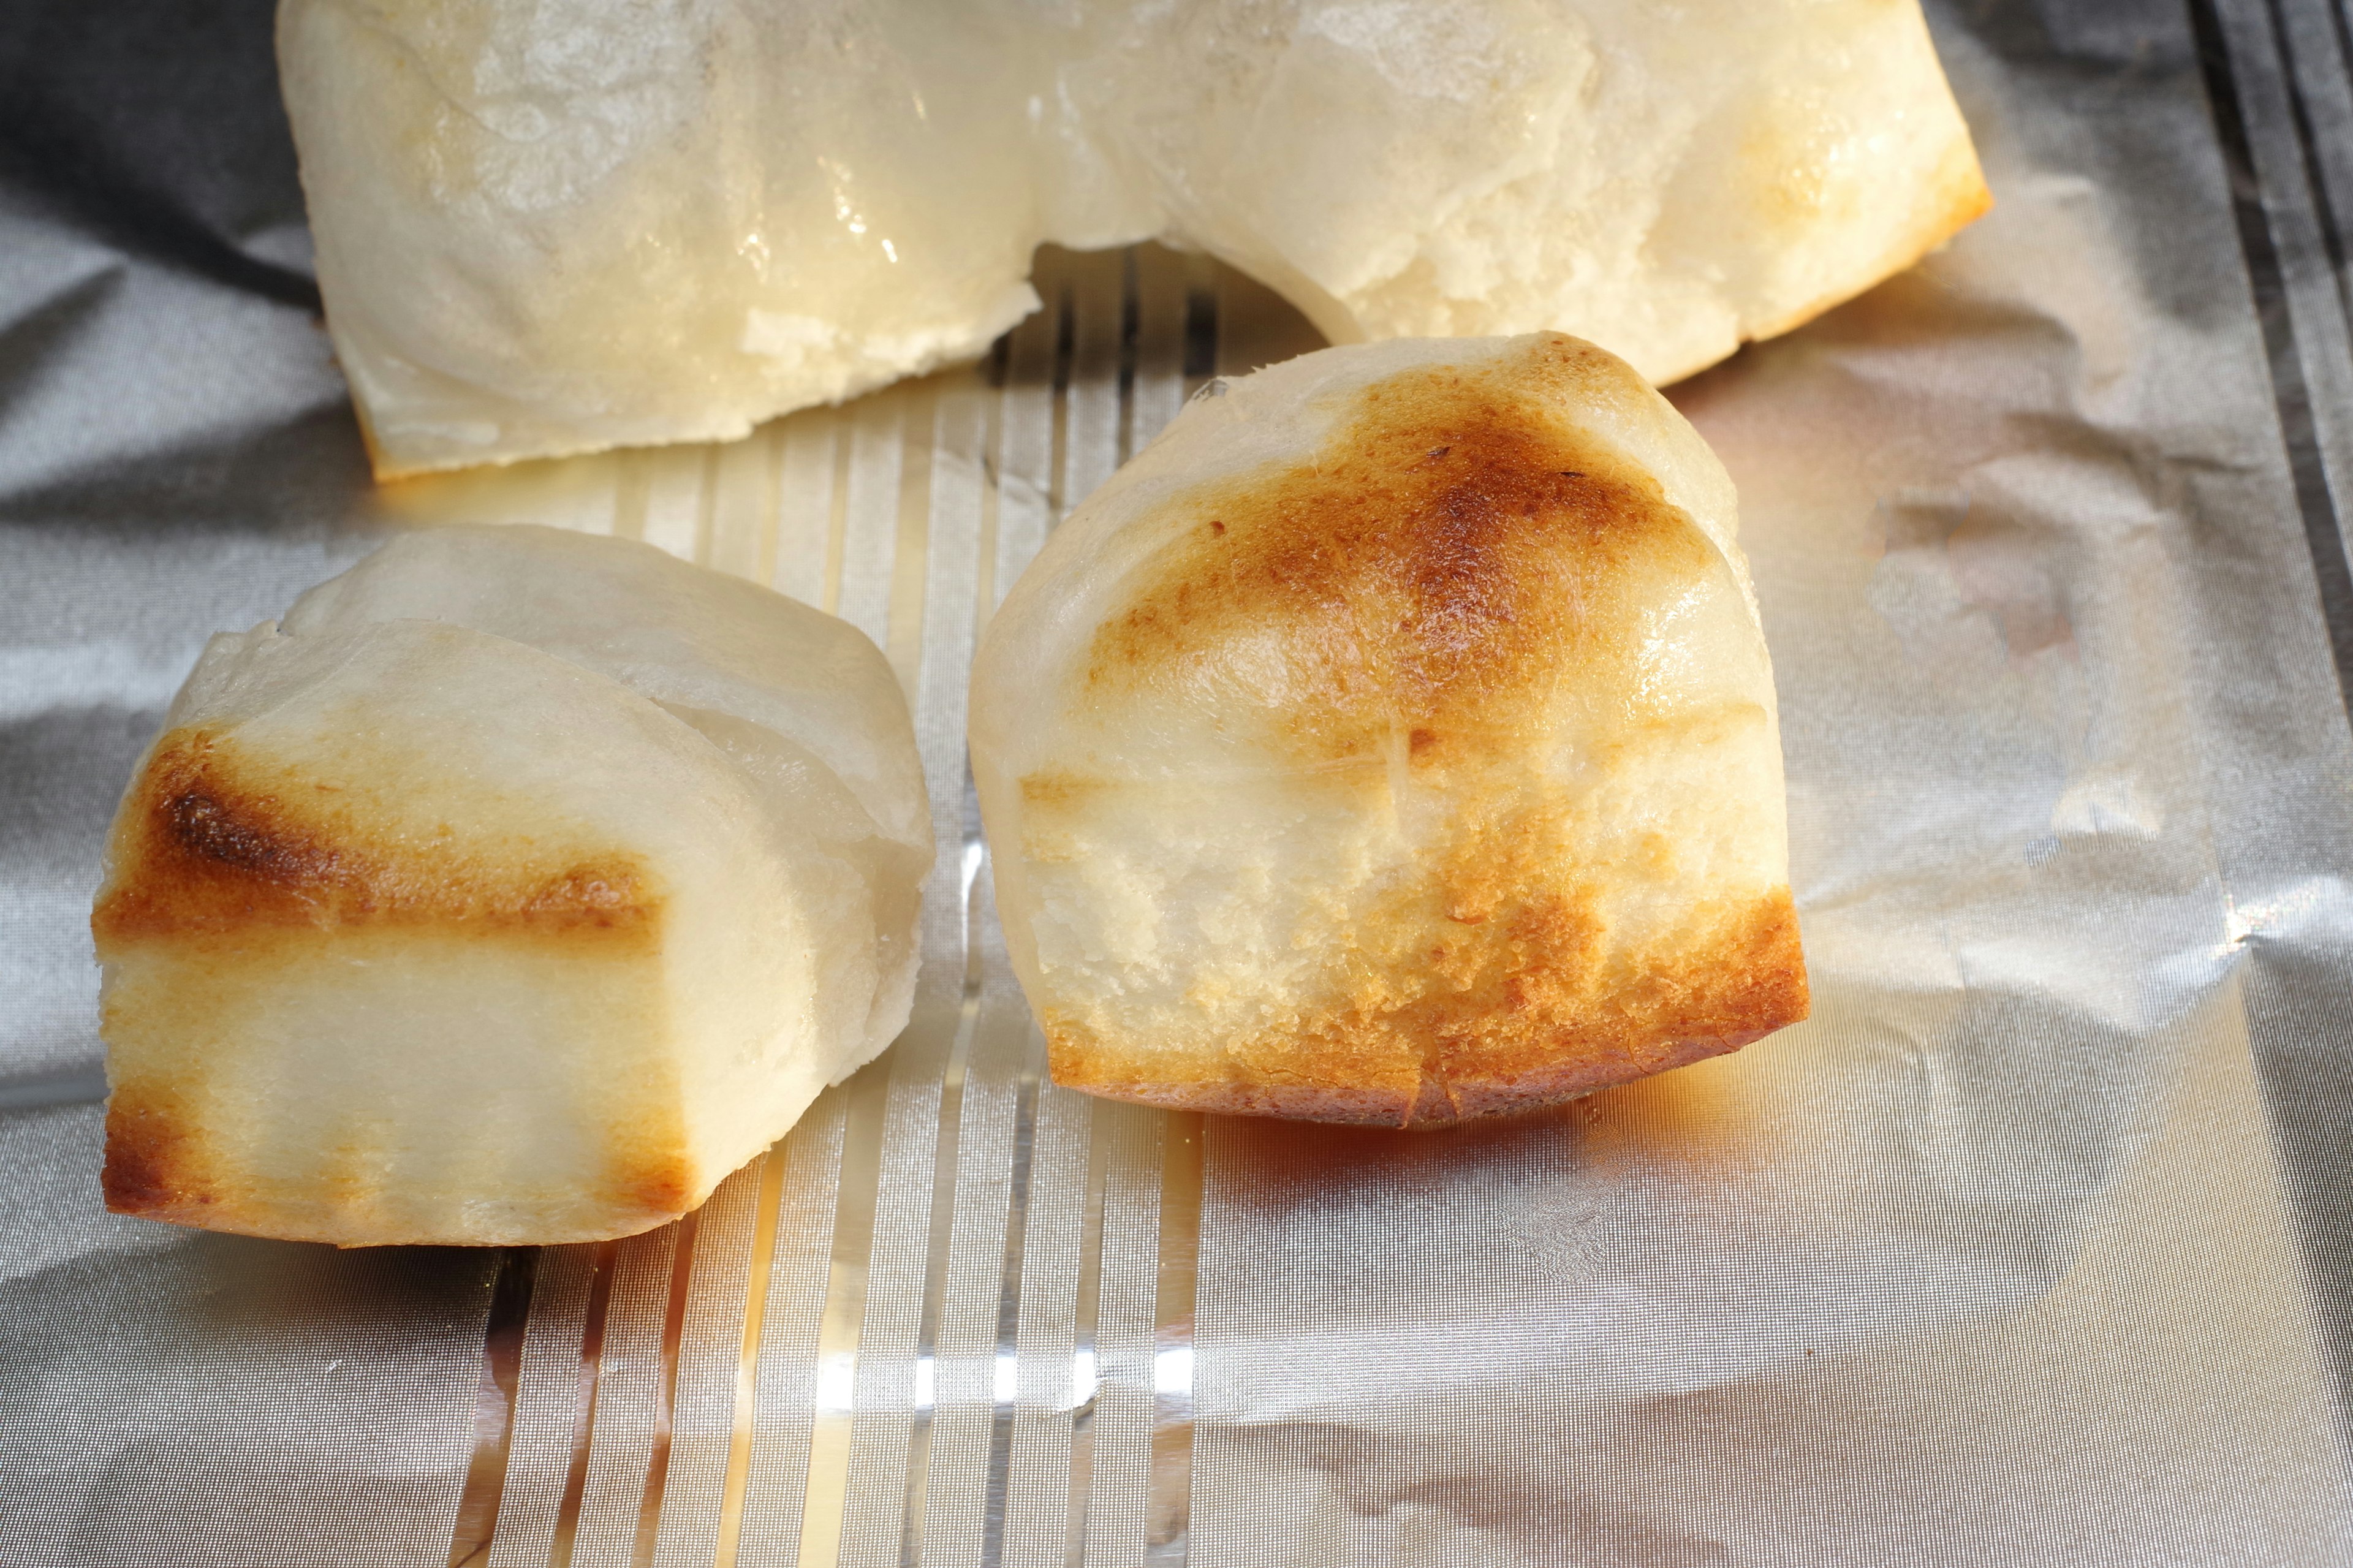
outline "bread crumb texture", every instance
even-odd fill
[[[1416,366],[1362,387],[1308,460],[1205,485],[1159,507],[1185,519],[1098,626],[1063,696],[1075,740],[1018,782],[1026,874],[1035,889],[1039,1000],[1057,1081],[1111,1097],[1215,1110],[1422,1127],[1555,1101],[1740,1047],[1807,1015],[1808,980],[1789,893],[1769,668],[1746,590],[1723,548],[1642,469],[1564,412],[1655,398],[1622,363],[1572,338],[1545,333],[1501,359]],[[1193,763],[1124,765],[1109,728],[1199,741]]]

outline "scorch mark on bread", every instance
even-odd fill
[[[478,837],[458,851],[450,829],[422,844],[370,820],[369,801],[359,783],[291,773],[246,756],[231,738],[186,728],[162,737],[121,812],[113,853],[120,873],[92,914],[100,940],[122,941],[285,924],[464,921],[471,928],[543,933],[653,931],[662,906],[635,859],[613,850],[578,850],[521,838],[487,855]]]
[[[106,1147],[101,1180],[106,1206],[114,1213],[169,1219],[199,1212],[213,1205],[212,1181],[192,1142],[190,1120],[175,1093],[153,1090],[142,1093],[118,1090],[111,1097],[106,1118]]]
[[[1482,754],[1515,759],[1557,682],[1574,680],[1624,689],[1639,629],[1623,603],[1630,580],[1699,572],[1714,549],[1689,517],[1665,501],[1657,481],[1531,403],[1525,387],[1504,386],[1473,370],[1444,365],[1406,373],[1363,390],[1357,408],[1310,465],[1212,488],[1186,502],[1202,519],[1125,612],[1097,631],[1086,675],[1091,698],[1131,695],[1138,686],[1185,686],[1223,640],[1242,634],[1280,643],[1282,720],[1302,758],[1325,762],[1369,756],[1402,739],[1413,767],[1469,767]],[[1525,365],[1546,392],[1569,400],[1624,395],[1624,368],[1588,345],[1551,334]]]

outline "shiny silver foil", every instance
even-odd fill
[[[2353,373],[2344,258],[2353,223],[2353,49],[2330,0],[1947,4],[1931,16],[2000,205],[1939,257],[1813,324],[1674,390],[1733,472],[1781,691],[1797,883],[1817,1016],[1746,1051],[1540,1115],[1419,1135],[1167,1115],[1059,1090],[1005,958],[963,754],[964,679],[976,633],[1048,530],[1207,380],[1314,345],[1298,318],[1245,279],[1163,250],[1039,258],[1047,306],[981,365],[779,422],[733,446],[643,450],[372,489],[315,310],[261,6],[25,5],[0,24],[0,1563],[699,1564],[2326,1564],[2353,1556],[2343,1378],[2353,1331],[2353,750],[2344,706],[2353,597],[2338,517],[2353,489]],[[636,536],[843,614],[885,647],[912,697],[943,849],[925,904],[925,968],[907,1036],[681,1226],[601,1247],[354,1253],[182,1231],[103,1214],[96,1189],[103,1089],[85,914],[113,800],[206,634],[264,619],[396,527],[522,519]]]

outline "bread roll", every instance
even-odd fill
[[[1054,532],[986,630],[972,681],[971,753],[1013,963],[1045,1029],[1055,1080],[1085,1091],[1174,1107],[1420,1127],[1555,1101],[1738,1047],[1807,1015],[1808,986],[1790,893],[1774,687],[1725,472],[1695,431],[1625,363],[1567,336],[1418,341],[1326,350],[1213,387]]]
[[[909,1016],[920,883],[933,856],[928,810],[905,704],[883,657],[846,622],[629,542],[512,527],[412,533],[299,599],[282,622],[211,640],[134,777],[115,821],[94,914],[111,1086],[103,1185],[112,1210],[207,1228],[338,1243],[548,1244],[628,1235],[681,1215],[790,1126],[818,1092],[881,1051]]]
[[[383,476],[644,443],[733,438],[761,420],[974,355],[1039,303],[1026,278],[1039,243],[1095,248],[1157,237],[1214,253],[1282,292],[1335,342],[1562,329],[1595,339],[1664,383],[1798,323],[1903,268],[1980,213],[1989,198],[1915,0],[1101,0],[1056,7],[1016,0],[877,0],[659,6],[626,0],[282,0],[278,44],[331,330]]]

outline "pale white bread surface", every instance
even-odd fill
[[[1284,293],[1335,341],[1563,329],[1601,342],[1658,383],[1689,374],[1898,271],[1975,216],[1989,198],[1915,0],[1705,0],[1668,7],[1616,0],[1122,0],[1067,5],[1018,0],[638,4],[634,0],[281,0],[279,50],[333,336],[383,476],[628,445],[737,437],[763,419],[974,355],[1038,303],[1026,277],[1037,244],[1101,247],[1155,237],[1214,252]]]
[[[1215,387],[1059,528],[987,628],[972,679],[971,752],[1012,960],[1046,1031],[1058,1082],[1155,1104],[1421,1125],[1553,1101],[1741,1046],[1806,1014],[1806,975],[1788,891],[1780,756],[1769,660],[1736,542],[1733,488],[1699,436],[1625,363],[1574,339],[1545,333],[1507,340],[1409,340],[1324,351]]]
[[[297,601],[283,621],[212,640],[119,810],[95,910],[111,1084],[106,1191],[116,1210],[223,1230],[350,1245],[552,1243],[624,1236],[674,1218],[786,1130],[817,1094],[882,1050],[908,1016],[921,879],[933,859],[928,813],[905,702],[881,654],[846,622],[628,542],[506,527],[408,534]]]
[[[517,5],[500,0],[290,0],[280,10],[280,79],[299,142],[329,322],[383,475],[644,443],[731,437],[780,410],[837,399],[974,353],[1037,303],[1025,280],[1035,219],[1003,205],[1022,189],[1003,166],[1018,158],[1018,100],[961,102],[955,62],[1003,52],[974,35],[988,19],[947,5],[917,17],[849,0],[786,5],[571,0]]]

